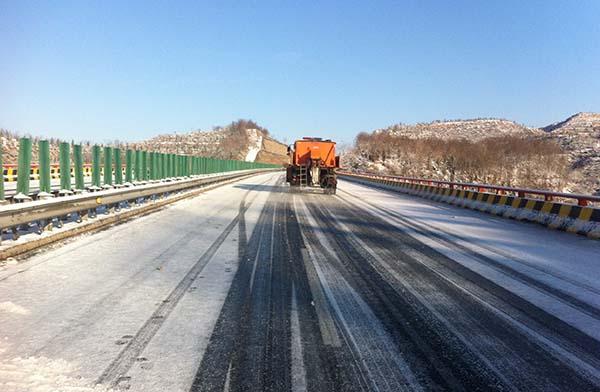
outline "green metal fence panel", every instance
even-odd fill
[[[119,185],[123,184],[123,171],[121,155],[121,151],[119,148],[115,148],[113,152],[115,164],[114,175],[115,184]]]
[[[135,180],[138,181],[143,181],[143,169],[142,164],[143,158],[143,154],[141,150],[137,150],[136,152],[135,150]]]
[[[92,148],[92,187],[100,188],[101,184],[101,153],[100,146],[94,145]]]
[[[38,144],[39,149],[38,153],[39,167],[39,189],[40,193],[45,193],[49,194],[51,191],[51,179],[50,150],[50,146],[48,140],[40,140]]]
[[[142,180],[144,181],[148,181],[149,177],[148,164],[148,152],[146,151],[142,151],[142,160],[141,164],[142,170]]]
[[[168,168],[168,154],[162,153],[161,154],[161,179],[164,179],[169,177]]]
[[[165,178],[169,178],[171,177],[170,168],[170,154],[165,152],[163,160],[164,170],[164,176]]]
[[[113,181],[113,177],[112,168],[113,164],[112,159],[112,148],[110,147],[104,147],[104,184],[107,185],[112,185]]]
[[[83,166],[83,162],[82,145],[73,145],[74,170],[75,180],[75,189],[82,190],[85,188]]]
[[[167,178],[171,178],[172,176],[172,169],[171,160],[172,154],[165,154],[165,177]]]
[[[162,178],[162,158],[161,160],[162,154],[157,152],[156,155],[156,174],[157,180],[161,180]]]
[[[70,152],[70,144],[66,142],[59,143],[59,155],[60,177],[60,189],[70,191],[72,187],[71,180],[71,175]]]
[[[161,168],[160,153],[156,152],[155,155],[155,178],[156,180],[160,180],[161,178]]]
[[[147,155],[148,162],[149,176],[149,180],[155,180],[155,153],[153,152],[148,152]]]
[[[156,153],[155,151],[154,156],[155,176],[155,180],[160,180],[160,153]]]
[[[31,151],[32,143],[30,138],[21,138],[19,142],[18,162],[17,183],[17,194],[28,197],[29,193],[30,178],[31,164]]]
[[[126,161],[125,182],[130,183],[134,182],[133,181],[133,169],[134,171],[133,162],[133,152],[130,148],[126,150],[125,161]]]

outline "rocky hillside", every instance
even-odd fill
[[[352,168],[365,168],[375,171],[410,176],[462,181],[483,182],[584,193],[600,193],[600,114],[580,113],[562,122],[539,129],[527,127],[504,119],[484,119],[441,121],[412,125],[398,124],[369,133],[362,133],[357,136],[354,149],[344,156],[344,164]]]
[[[550,138],[557,141],[568,155],[572,171],[571,175],[578,184],[578,191],[594,190],[600,192],[600,113],[578,113],[561,122],[542,128]]]
[[[436,138],[447,140],[450,139],[463,139],[473,141],[477,141],[491,137],[514,136],[526,137],[539,136],[543,134],[541,130],[524,126],[511,121],[500,119],[487,119],[452,120],[436,121],[429,123],[421,123],[414,125],[397,124],[384,129],[374,131],[387,133],[394,136],[423,139]]]
[[[209,156],[224,159],[230,159],[261,162],[266,163],[283,163],[287,161],[286,146],[271,138],[268,131],[251,120],[239,120],[224,127],[218,127],[211,131],[197,131],[181,134],[170,134],[160,135],[142,142],[129,144],[129,147],[168,153],[174,153],[194,155]]]
[[[130,143],[114,142],[109,145],[125,148],[141,149],[165,153],[173,153],[206,156],[224,159],[231,159],[281,164],[287,162],[286,146],[270,137],[268,131],[250,120],[239,120],[224,127],[218,127],[210,131],[194,131],[186,133],[176,133],[159,135],[150,139],[138,142]],[[5,130],[0,130],[0,141],[2,145],[3,163],[8,164],[16,164],[20,136]],[[58,139],[50,139],[51,162],[58,162]],[[91,143],[87,142],[84,145],[84,158],[88,163],[91,159]],[[38,149],[37,142],[39,138],[33,137],[33,154],[32,161],[37,163]]]

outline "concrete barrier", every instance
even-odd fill
[[[446,188],[440,186],[417,184],[394,180],[390,178],[377,178],[358,174],[340,173],[339,177],[352,181],[369,185],[374,185],[381,188],[421,197],[438,202],[442,202],[491,214],[502,217],[522,221],[535,222],[549,228],[587,236],[594,239],[600,239],[600,208],[589,206],[582,206],[560,202],[537,199],[470,190]]]

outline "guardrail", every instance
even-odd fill
[[[339,171],[338,173],[344,175],[358,175],[378,179],[385,179],[410,184],[434,186],[454,189],[493,193],[500,195],[513,195],[521,198],[525,198],[529,196],[537,196],[546,201],[551,201],[557,198],[571,200],[575,200],[578,206],[588,206],[591,202],[600,203],[600,196],[567,193],[503,186],[484,184],[456,182],[420,178],[385,175],[363,172],[357,172]]]
[[[278,165],[232,160],[226,160],[200,156],[182,155],[150,151],[114,148],[107,146],[102,148],[97,145],[91,146],[92,162],[84,163],[82,145],[59,143],[59,160],[58,165],[50,163],[50,146],[47,140],[39,140],[38,145],[38,163],[32,165],[32,142],[30,138],[21,138],[19,142],[18,165],[2,165],[2,155],[0,150],[0,165],[3,169],[3,179],[0,183],[0,202],[5,201],[5,182],[16,181],[16,188],[10,196],[10,201],[24,202],[39,197],[44,198],[68,194],[86,190],[96,191],[104,187],[120,186],[134,182],[142,182],[194,175],[263,168],[276,168]],[[32,180],[39,180],[39,186],[32,192],[29,185]],[[60,187],[53,186],[52,179],[60,179]],[[84,180],[86,176],[91,178],[91,186],[87,186]]]
[[[585,235],[591,238],[600,239],[600,208],[590,205],[590,203],[600,201],[600,197],[588,195],[580,195],[482,184],[464,183],[364,173],[355,173],[340,171],[339,175],[349,180],[428,199],[437,202],[442,202],[487,213],[506,218],[539,223],[550,228]],[[576,200],[578,204],[552,200],[554,199]]]
[[[12,231],[14,239],[18,238],[18,228],[22,226],[35,224],[40,234],[47,225],[55,224],[61,228],[63,220],[75,221],[80,222],[84,216],[93,217],[97,215],[99,207],[104,207],[108,212],[112,209],[118,211],[122,208],[126,208],[133,204],[143,204],[145,200],[162,198],[175,193],[184,191],[253,174],[272,171],[277,169],[251,169],[222,174],[198,176],[150,183],[141,185],[91,192],[65,197],[31,201],[27,203],[16,203],[0,207],[0,227],[2,232]]]

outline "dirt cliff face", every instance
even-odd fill
[[[286,145],[268,137],[263,138],[262,148],[257,157],[256,161],[261,163],[284,164],[288,163],[287,149]]]

